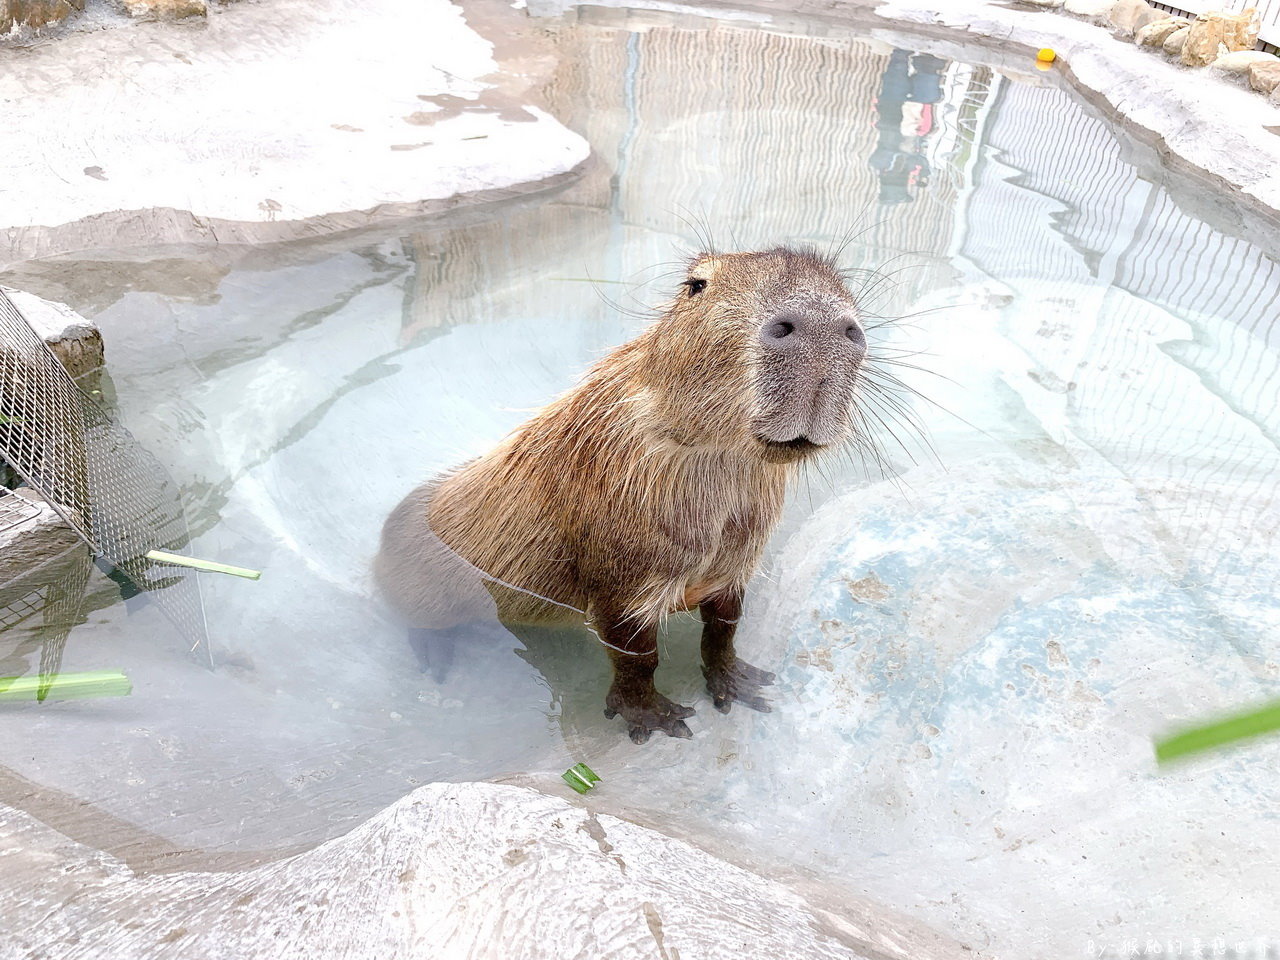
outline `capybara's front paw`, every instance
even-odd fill
[[[733,702],[737,701],[759,712],[771,712],[771,705],[761,694],[761,688],[773,683],[776,678],[773,673],[760,669],[736,657],[726,665],[702,669],[716,710],[727,714]]]
[[[629,697],[612,688],[607,696],[604,714],[609,720],[620,714],[627,724],[630,737],[637,744],[645,743],[654,731],[660,730],[673,737],[688,739],[693,735],[683,720],[695,714],[694,709],[674,702],[653,690],[646,695],[634,695]]]

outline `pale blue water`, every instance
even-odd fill
[[[1013,956],[1070,956],[1142,928],[1163,937],[1255,936],[1278,920],[1268,892],[1278,831],[1271,742],[1161,778],[1153,774],[1149,736],[1185,719],[1275,695],[1280,674],[1277,533],[1280,235],[1264,221],[1240,221],[1200,185],[1172,177],[1047,75],[1007,76],[826,29],[810,37],[647,14],[643,31],[623,13],[590,10],[552,22],[564,60],[547,107],[591,142],[597,163],[567,190],[440,221],[294,246],[171,253],[160,259],[26,265],[4,281],[71,304],[103,327],[117,413],[185,489],[198,554],[264,570],[260,583],[204,578],[214,669],[189,656],[154,608],[130,614],[99,577],[65,649],[65,669],[126,668],[136,685],[128,700],[6,707],[5,800],[29,806],[87,802],[82,815],[107,849],[154,844],[213,851],[274,851],[340,832],[424,781],[532,774],[555,791],[560,770],[584,759],[606,779],[598,801],[765,869],[812,878],[895,908],[976,948]],[[893,275],[868,312],[913,317],[882,329],[881,349],[912,349],[934,374],[901,372],[933,402],[910,400],[933,444],[885,442],[890,476],[846,462],[806,475],[755,587],[739,644],[750,660],[780,673],[773,714],[716,714],[701,689],[693,624],[673,628],[661,688],[698,709],[693,740],[632,745],[601,713],[607,663],[582,635],[519,641],[496,625],[479,632],[444,685],[421,676],[401,632],[371,595],[367,570],[383,515],[417,482],[488,447],[641,323],[604,300],[636,310],[671,293],[697,232],[695,220],[726,248],[785,241],[845,246],[845,263]],[[21,627],[0,637],[35,669],[39,636]]]

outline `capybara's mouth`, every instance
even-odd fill
[[[756,438],[764,449],[766,461],[780,463],[787,463],[799,460],[821,449],[822,445],[813,442],[806,437],[801,436],[785,441],[775,441],[760,437]]]

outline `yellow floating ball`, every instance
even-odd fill
[[[1056,55],[1055,51],[1049,48],[1045,48],[1039,50],[1036,56],[1037,61],[1044,63],[1051,63],[1056,60]]]

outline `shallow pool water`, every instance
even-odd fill
[[[584,759],[607,781],[596,802],[761,868],[866,898],[994,955],[1062,957],[1141,938],[1254,938],[1280,921],[1269,892],[1280,841],[1272,742],[1157,775],[1149,737],[1205,713],[1274,696],[1280,677],[1279,559],[1280,235],[1200,217],[1205,189],[1167,173],[1045,72],[1014,76],[928,54],[928,42],[815,26],[801,33],[673,16],[585,8],[546,22],[561,64],[544,94],[550,111],[593,144],[594,162],[566,189],[395,232],[349,235],[307,244],[24,264],[0,278],[93,316],[105,334],[113,409],[184,488],[197,554],[266,571],[260,582],[204,579],[213,668],[189,652],[154,606],[120,603],[114,584],[94,574],[63,654],[63,669],[125,668],[135,687],[127,700],[8,705],[0,797],[140,866],[186,850],[189,862],[271,854],[338,834],[424,781],[532,775],[550,785],[563,768]],[[884,464],[838,460],[804,474],[752,592],[739,650],[779,675],[772,714],[716,714],[700,687],[695,623],[673,620],[659,687],[697,709],[691,742],[658,738],[638,748],[601,712],[608,662],[586,633],[479,631],[441,684],[421,674],[400,630],[372,594],[368,571],[383,517],[419,481],[486,448],[643,323],[644,308],[672,292],[702,231],[726,249],[786,241],[843,249],[842,262],[889,278],[866,293],[881,352],[919,352],[899,374],[926,397],[904,395],[930,440],[883,435]],[[0,655],[36,671],[42,636],[28,621],[0,634]]]

